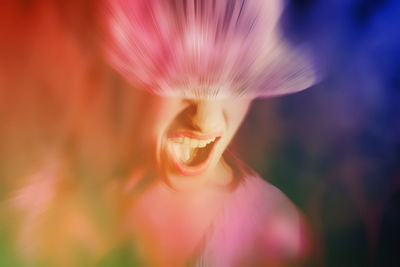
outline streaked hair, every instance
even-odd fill
[[[160,95],[190,98],[217,98],[231,96],[266,97],[291,93],[310,87],[318,78],[306,46],[300,45],[294,46],[285,40],[278,25],[285,4],[279,0],[106,0],[104,11],[106,34],[104,44],[104,49],[108,62],[135,87],[145,89]]]

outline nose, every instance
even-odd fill
[[[225,118],[222,104],[217,101],[199,101],[194,104],[194,112],[191,119],[191,125],[198,131],[205,133],[212,133],[222,130],[225,120]]]

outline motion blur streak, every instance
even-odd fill
[[[311,49],[305,42],[293,45],[286,39],[278,23],[283,9],[282,1],[245,0],[197,1],[193,0],[185,1],[140,0],[136,1],[118,0],[118,5],[111,0],[109,6],[104,12],[107,22],[106,54],[113,65],[132,84],[163,95],[191,98],[221,98],[232,96],[264,97],[285,94],[308,88],[320,78],[314,62],[316,58]]]

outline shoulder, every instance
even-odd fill
[[[286,197],[284,193],[254,173],[243,178],[232,193],[232,197],[229,203],[225,208],[223,215],[215,224],[206,245],[206,250],[213,251],[213,254],[221,250],[222,255],[218,258],[224,258],[224,262],[217,262],[221,266],[271,266],[286,266],[286,264],[299,262],[307,250],[307,227],[302,215],[298,208]]]
[[[242,198],[246,198],[246,194],[251,194],[253,199],[251,204],[253,216],[257,219],[254,230],[255,238],[255,242],[257,245],[257,251],[262,255],[268,257],[269,260],[284,261],[295,261],[305,256],[310,248],[309,242],[307,224],[301,212],[289,198],[280,190],[257,175],[246,178],[242,189],[238,189],[244,191]]]

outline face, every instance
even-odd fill
[[[149,136],[153,142],[157,160],[157,167],[164,175],[168,183],[174,186],[178,183],[202,183],[207,182],[217,176],[224,175],[228,168],[221,156],[229,144],[245,116],[252,99],[242,98],[234,98],[222,100],[193,100],[152,96],[154,100],[152,107],[147,107],[157,112],[151,114],[152,132]]]

